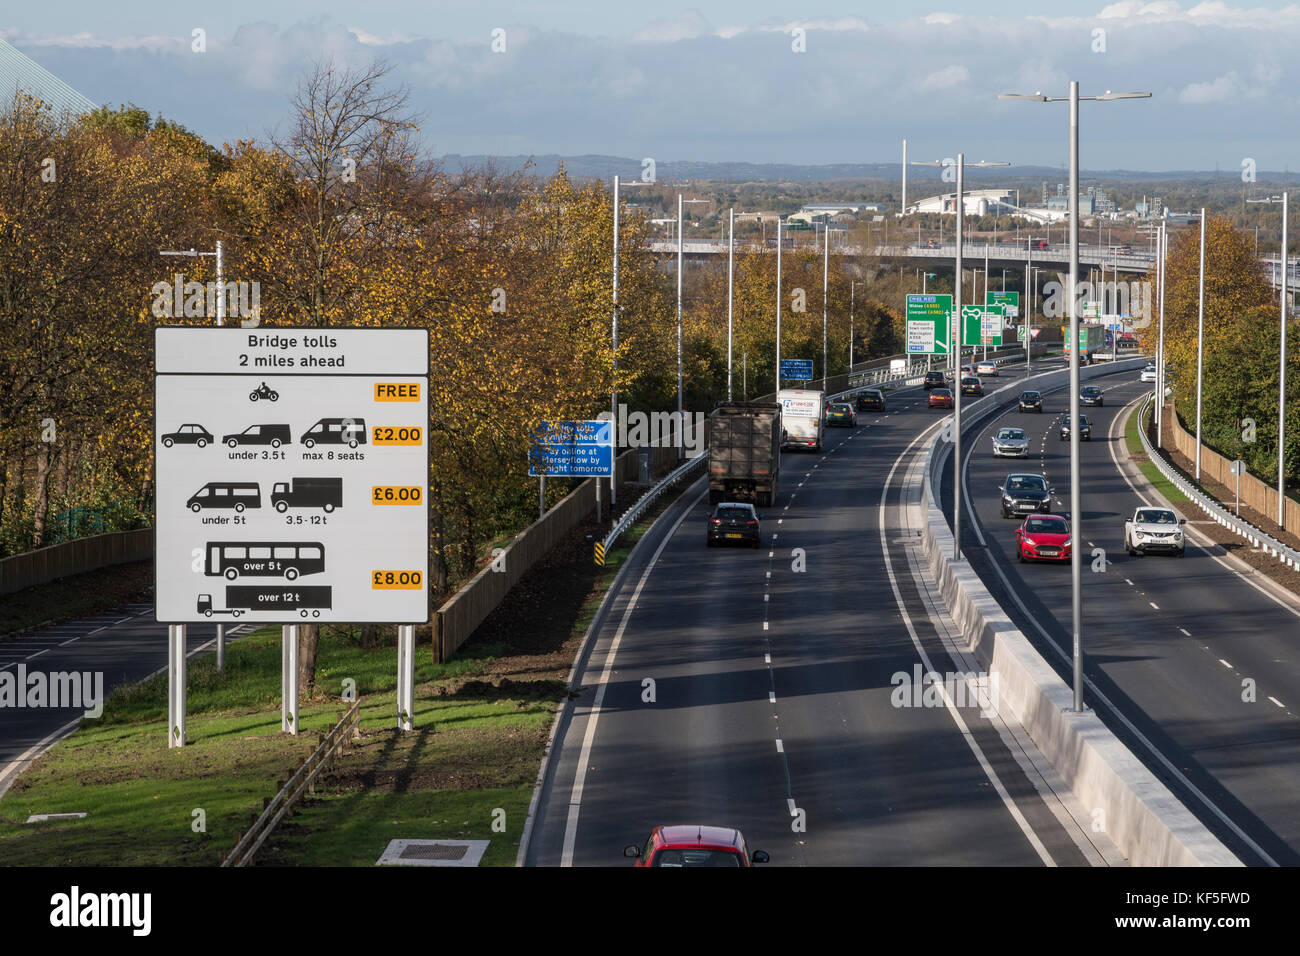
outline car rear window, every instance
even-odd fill
[[[1025,475],[1027,476],[1014,476],[1009,479],[1008,484],[1009,489],[1014,491],[1033,490],[1046,490],[1046,480],[1038,476]]]
[[[738,867],[743,865],[739,854],[733,851],[702,848],[674,848],[668,847],[660,850],[652,859],[651,866],[658,867]]]
[[[1040,393],[1033,391],[1027,391],[1022,393],[1021,398],[1023,400],[1035,401],[1039,399]]]

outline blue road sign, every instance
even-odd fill
[[[570,477],[607,477],[613,474],[614,448],[612,422],[603,420],[590,421],[572,421],[540,422],[533,432],[533,441],[529,456],[529,476]]]
[[[785,379],[807,381],[811,381],[813,377],[813,361],[801,359],[786,359],[781,362],[781,377]]]

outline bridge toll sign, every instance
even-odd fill
[[[170,624],[247,620],[254,623],[424,623],[429,617],[428,565],[429,385],[427,329],[268,329],[164,327],[155,329],[155,619]]]

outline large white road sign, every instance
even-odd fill
[[[238,617],[263,623],[424,623],[428,618],[428,338],[425,329],[248,329],[166,327],[155,329],[155,381],[156,619],[173,625]]]

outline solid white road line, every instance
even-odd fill
[[[1055,862],[1004,786],[942,684],[936,684],[948,711],[960,733],[1011,815],[1045,865],[1056,866]],[[887,575],[899,610],[912,642],[927,672],[935,672],[935,668],[920,641],[900,591],[890,555],[887,534],[887,501],[889,489],[899,465],[917,443],[925,439],[941,423],[936,423],[916,437],[895,460],[885,480],[880,501],[878,522]]]
[[[576,827],[580,810],[583,788],[603,699],[611,678],[618,648],[632,612],[650,575],[655,568],[661,554],[674,536],[679,526],[707,494],[706,488],[690,502],[665,535],[649,560],[630,599],[607,651],[603,670],[599,679],[594,700],[587,718],[587,724],[572,786],[561,861],[561,867],[572,867],[576,838]]]

